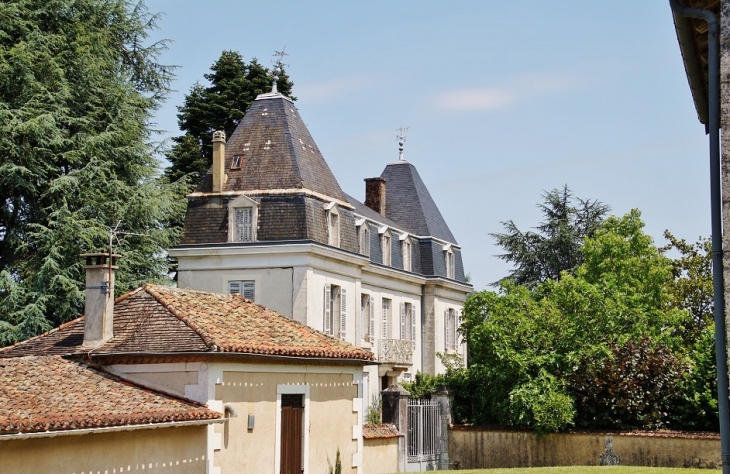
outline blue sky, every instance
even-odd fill
[[[153,38],[173,40],[160,61],[179,66],[173,92],[156,117],[157,126],[168,136],[177,135],[176,106],[225,49],[238,50],[247,61],[253,57],[270,66],[273,52],[285,47],[298,108],[345,193],[364,199],[364,178],[380,175],[387,162],[397,159],[397,127],[410,127],[404,157],[416,166],[463,250],[465,267],[478,291],[506,274],[510,266],[494,257],[501,251],[487,234],[502,231],[501,221],[512,219],[522,230],[536,225],[541,217],[536,207],[542,192],[568,184],[578,197],[597,199],[610,205],[615,215],[641,208],[647,231],[661,245],[664,228],[689,241],[709,234],[709,167],[704,127],[698,122],[684,74],[668,2],[660,0],[599,2],[571,1],[401,1],[397,2],[293,1],[270,2],[146,0],[149,11],[165,13]]]

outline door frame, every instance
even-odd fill
[[[275,465],[274,474],[280,474],[281,464],[281,399],[282,394],[299,394],[303,395],[304,401],[304,411],[302,432],[303,434],[303,441],[302,446],[303,458],[302,462],[304,474],[309,474],[309,429],[310,423],[309,419],[310,409],[310,385],[295,385],[277,384],[276,412],[275,447]]]

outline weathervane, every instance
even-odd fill
[[[398,129],[399,133],[396,137],[397,140],[399,145],[399,160],[402,161],[404,160],[403,156],[404,144],[406,140],[407,136],[405,134],[409,129],[408,127],[404,127],[402,126]]]
[[[279,76],[283,70],[284,65],[283,61],[283,57],[290,55],[285,52],[285,46],[281,51],[275,51],[274,56],[278,58],[275,62],[275,66],[273,72],[272,89],[272,93],[278,93],[277,87],[277,83],[279,79]]]

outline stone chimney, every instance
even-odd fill
[[[365,205],[383,216],[386,216],[386,182],[384,178],[380,177],[374,178],[365,178],[366,186]]]
[[[212,192],[222,192],[225,179],[225,132],[218,130],[213,133],[212,141],[213,151],[213,179]]]
[[[83,347],[91,348],[100,346],[113,337],[114,286],[117,259],[121,255],[104,253],[90,253],[81,255],[85,260],[86,279],[85,294],[85,323]]]

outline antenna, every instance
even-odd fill
[[[277,84],[279,76],[282,71],[284,66],[288,66],[288,64],[284,64],[283,61],[284,57],[290,55],[284,51],[286,46],[285,44],[281,51],[274,51],[276,52],[272,55],[278,58],[274,62],[275,66],[273,72],[272,89],[271,93],[278,93]]]
[[[401,126],[397,129],[399,133],[396,137],[399,145],[399,162],[404,160],[403,156],[404,144],[407,138],[408,137],[404,134],[409,131],[408,127]]]
[[[113,241],[116,240],[118,245],[120,243],[118,236],[121,235],[132,235],[136,236],[149,237],[148,234],[135,233],[131,232],[127,232],[119,230],[122,220],[120,219],[113,228],[109,227],[109,247],[108,270],[108,281],[111,282],[112,269],[113,253]]]

